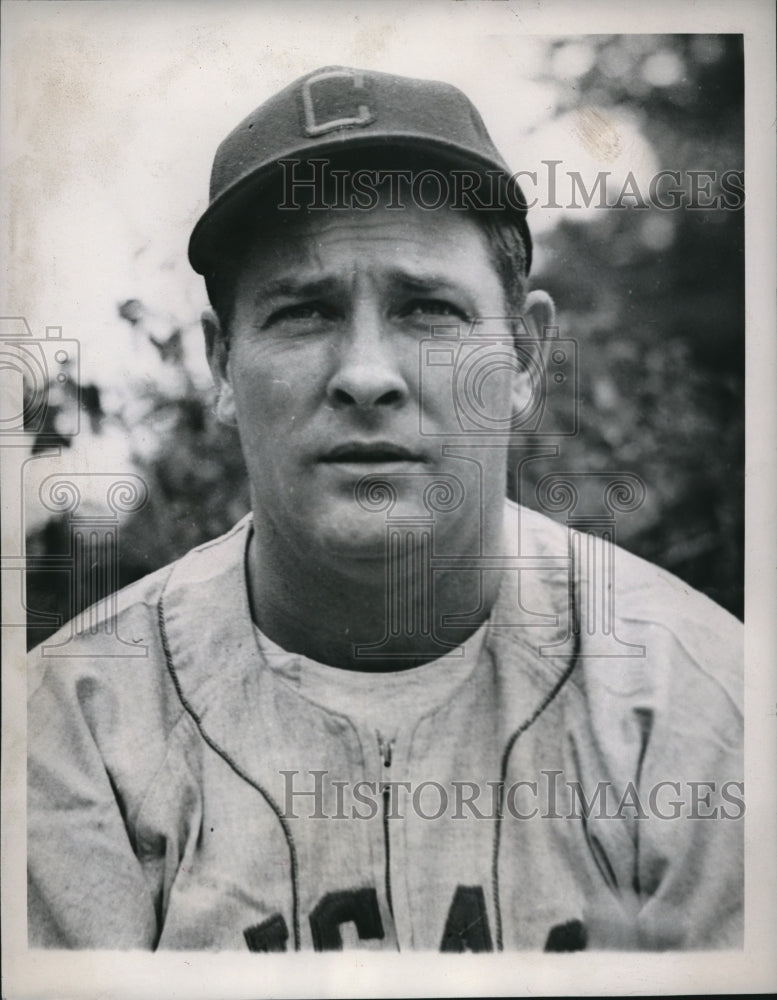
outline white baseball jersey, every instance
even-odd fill
[[[486,623],[463,648],[413,670],[384,675],[337,670],[281,650],[257,632],[250,618],[245,568],[250,521],[121,592],[117,611],[75,635],[67,628],[33,653],[29,723],[29,936],[30,946],[278,950],[360,948],[453,950],[724,947],[741,945],[743,880],[742,631],[735,619],[674,577],[616,548],[609,591],[590,566],[575,566],[566,528],[510,503],[499,597]]]

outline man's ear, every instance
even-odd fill
[[[544,359],[545,347],[545,329],[555,325],[555,306],[549,294],[541,290],[533,290],[526,296],[522,317],[525,325],[516,339],[516,345],[528,333],[528,341],[535,346],[530,350],[532,355],[538,350]],[[514,417],[524,414],[528,415],[537,405],[537,393],[543,391],[528,366],[524,364],[520,373],[516,375],[513,385],[512,406]],[[519,362],[523,352],[519,350]]]
[[[236,424],[236,412],[229,368],[229,339],[216,314],[210,307],[203,311],[201,320],[205,341],[207,359],[217,391],[216,410],[217,417],[222,423],[233,426]]]
[[[555,306],[549,294],[542,290],[532,290],[527,296],[524,304],[523,317],[528,329],[530,336],[539,340],[543,340],[545,335],[545,327],[555,326]]]

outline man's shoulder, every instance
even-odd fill
[[[214,586],[218,586],[217,576],[242,563],[246,534],[249,529],[251,515],[247,515],[225,534],[195,547],[173,562],[161,567],[83,610],[51,636],[30,651],[30,691],[35,690],[47,670],[54,665],[60,668],[76,667],[89,660],[102,666],[153,663],[161,646],[159,603],[166,592],[173,591],[176,600],[185,602],[189,591],[196,592],[199,585],[211,578]]]
[[[672,573],[624,549],[603,541],[598,545],[580,546],[567,527],[535,511],[510,505],[520,514],[522,537],[531,538],[532,554],[554,556],[557,562],[567,561],[568,581],[556,591],[557,611],[563,634],[577,629],[576,653],[583,665],[581,678],[589,688],[600,680],[613,692],[663,691],[666,698],[681,691],[692,701],[703,701],[705,695],[740,712],[742,698],[744,635],[742,623],[722,607]],[[698,699],[689,698],[695,689]]]
[[[743,624],[717,603],[669,571],[619,546],[603,540],[601,552],[585,560],[570,542],[570,528],[533,509],[508,501],[509,509],[520,517],[522,537],[528,540],[531,555],[550,555],[560,558],[567,556],[575,561],[575,576],[589,585],[597,583],[603,584],[612,596],[615,614],[619,618],[638,622],[660,624],[668,628],[679,623],[702,626],[706,631],[717,630],[724,636],[739,640]]]
[[[537,715],[554,700],[580,746],[593,746],[608,762],[610,773],[622,781],[634,779],[644,747],[650,742],[652,766],[665,775],[680,765],[707,778],[724,768],[726,779],[742,777],[738,758],[742,748],[744,634],[742,624],[728,612],[672,574],[619,547],[604,542],[593,544],[539,513],[514,507],[521,524],[521,537],[532,536],[532,555],[544,557],[549,569],[536,575],[538,582],[531,594],[531,609],[538,609],[537,597],[548,594],[540,610],[555,612],[557,625],[551,640],[521,636],[539,634],[540,628],[510,630],[501,643],[501,669],[510,674],[521,668],[533,677]],[[522,595],[516,590],[513,596],[516,605]],[[531,583],[526,580],[524,598]]]

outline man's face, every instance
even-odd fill
[[[226,366],[221,375],[221,412],[237,419],[257,520],[300,554],[330,554],[371,559],[382,557],[387,517],[429,517],[428,487],[442,481],[464,501],[438,523],[461,542],[478,537],[482,510],[495,510],[501,519],[506,467],[505,437],[495,439],[493,447],[465,450],[479,440],[463,433],[457,414],[453,364],[425,364],[423,344],[434,326],[459,327],[461,336],[480,339],[480,349],[504,356],[511,334],[505,319],[491,319],[472,330],[473,320],[505,316],[504,293],[490,258],[486,238],[472,217],[451,211],[391,210],[381,206],[372,211],[335,211],[290,214],[284,225],[264,231],[243,260],[237,279]],[[478,406],[492,427],[509,419],[514,376],[506,364],[495,363],[482,383]],[[356,500],[355,489],[365,475],[388,484],[397,496],[394,507]],[[443,444],[463,444],[459,457],[443,453]]]

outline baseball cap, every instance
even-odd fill
[[[498,206],[514,217],[525,245],[527,275],[531,264],[532,243],[526,220],[526,203],[521,189],[492,140],[477,109],[461,91],[449,84],[333,65],[304,75],[258,107],[223,140],[216,152],[211,173],[209,206],[194,227],[189,244],[189,259],[194,270],[205,275],[229,247],[232,238],[279,170],[279,161],[343,156],[347,153],[411,151],[422,157],[425,163],[465,168],[483,177],[495,178],[503,197]]]

